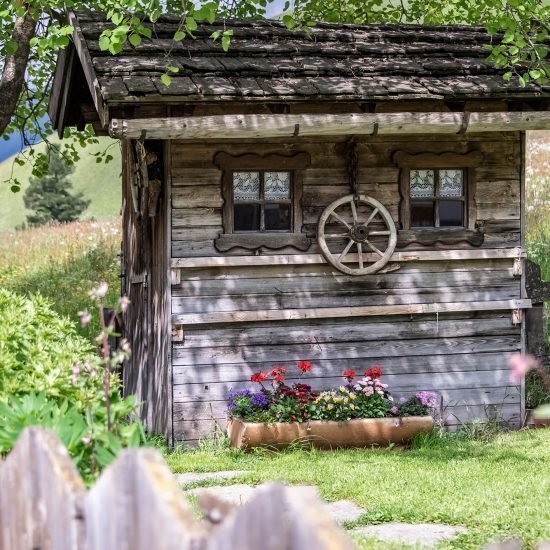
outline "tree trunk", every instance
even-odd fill
[[[19,98],[23,87],[30,51],[30,41],[35,35],[36,22],[28,11],[25,15],[16,19],[11,39],[17,46],[17,50],[12,54],[7,55],[5,60],[0,83],[0,97],[2,98],[0,104],[0,136],[4,132],[10,121],[16,109]]]

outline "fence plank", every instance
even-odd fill
[[[28,428],[22,434],[13,449],[4,462],[0,464],[0,550],[70,550],[82,548],[83,521],[82,506],[85,493],[84,484],[66,450],[55,435],[37,428]]]
[[[88,495],[85,512],[87,524],[87,550],[150,550],[154,548],[160,550],[183,550],[198,547],[206,535],[206,530],[194,517],[192,511],[176,481],[158,453],[150,449],[123,451],[115,463],[106,469]]]

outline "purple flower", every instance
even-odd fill
[[[433,392],[425,391],[421,391],[416,393],[417,398],[424,406],[428,408],[433,409],[437,406],[437,394]]]
[[[406,398],[404,397],[400,397],[399,399],[399,403],[403,404],[404,403],[406,402]]]
[[[251,400],[251,404],[258,407],[263,408],[267,408],[269,405],[269,401],[265,394],[261,392],[257,392],[252,396]]]
[[[393,406],[390,410],[391,413],[395,415],[397,415],[399,412],[399,410],[397,406]]]

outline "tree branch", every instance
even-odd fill
[[[34,37],[35,33],[36,22],[28,11],[25,15],[16,19],[11,39],[17,46],[16,52],[7,55],[5,61],[0,82],[0,96],[2,100],[0,103],[0,136],[9,124],[11,118],[15,111],[19,97],[22,91],[28,62],[30,53],[30,40]]]

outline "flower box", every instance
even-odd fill
[[[411,416],[409,417],[393,417],[358,419],[340,422],[336,421],[283,422],[265,423],[245,422],[238,418],[229,418],[227,426],[228,434],[232,446],[240,449],[247,450],[257,447],[270,447],[280,449],[295,443],[305,443],[313,447],[323,449],[346,448],[355,448],[407,443],[417,434],[428,433],[433,429],[433,418],[429,416]]]

